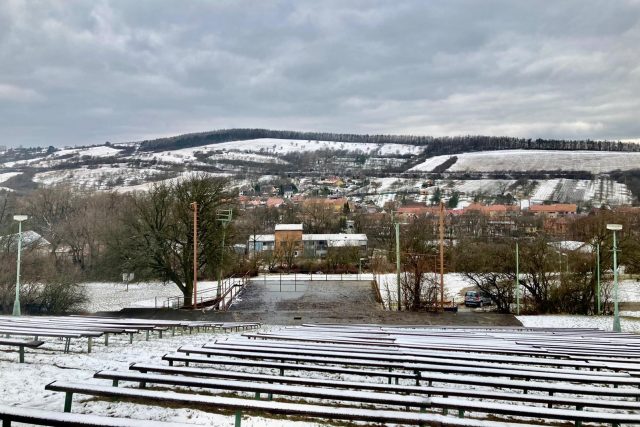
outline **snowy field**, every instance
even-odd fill
[[[124,308],[153,308],[170,307],[175,304],[175,297],[182,297],[182,293],[174,283],[150,282],[130,283],[127,290],[127,284],[115,282],[91,282],[80,285],[85,289],[88,299],[83,308],[86,312],[92,313],[104,311],[118,311]],[[198,292],[203,296],[211,297],[217,288],[217,281],[203,281],[198,283]],[[229,279],[229,281],[223,281],[223,290],[231,283],[240,283],[240,279]]]
[[[108,347],[101,345],[100,340],[95,340],[92,354],[86,354],[86,340],[72,340],[71,354],[63,354],[63,344],[49,339],[43,347],[35,351],[27,350],[24,364],[17,363],[17,352],[0,351],[0,401],[4,404],[52,410],[59,412],[63,409],[64,393],[45,391],[44,386],[55,380],[79,382],[90,382],[95,384],[110,385],[112,381],[93,379],[94,373],[100,370],[113,370],[128,371],[130,364],[134,362],[149,362],[166,365],[161,359],[163,355],[185,345],[194,345],[199,346],[216,339],[223,339],[230,335],[221,333],[201,333],[192,335],[178,335],[161,339],[153,338],[147,342],[141,337],[136,338],[131,346],[127,336],[110,338]],[[187,423],[198,425],[221,426],[233,426],[234,416],[210,413],[192,409],[172,408],[95,399],[85,395],[74,395],[72,412],[128,418]],[[283,424],[282,420],[250,416],[242,421],[243,426],[264,427],[277,427]],[[320,426],[320,424],[287,420],[286,425],[305,427]],[[268,331],[274,328],[264,327],[260,330]]]
[[[69,183],[78,188],[108,189],[117,185],[128,186],[149,180],[165,172],[160,169],[155,169],[149,168],[145,169],[133,168],[124,166],[120,167],[116,167],[103,165],[97,168],[88,168],[84,167],[75,169],[65,170],[54,170],[35,174],[33,181],[37,183],[49,186],[64,183]]]
[[[473,286],[461,273],[444,273],[444,295],[446,301],[454,301],[460,304],[464,302],[464,290]],[[397,301],[397,277],[396,273],[375,274],[385,307],[389,307],[389,301],[394,305]],[[427,273],[427,280],[439,284],[439,274]]]
[[[613,316],[595,316],[573,315],[526,315],[516,317],[525,327],[542,327],[565,328],[597,328],[608,331],[612,331],[613,327]],[[634,318],[621,316],[621,324],[622,332],[640,333],[640,318]]]
[[[531,171],[543,170],[584,171],[589,171],[597,174],[609,172],[617,169],[624,170],[637,168],[640,163],[640,153],[622,152],[576,151],[542,150],[498,150],[492,151],[476,152],[457,154],[458,160],[447,171],[454,172]],[[445,162],[451,155],[435,156],[409,170],[430,172],[437,166]]]

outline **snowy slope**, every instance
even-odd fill
[[[456,172],[531,171],[543,170],[588,171],[595,173],[606,173],[617,169],[624,170],[638,168],[640,164],[640,153],[616,152],[582,151],[534,150],[499,150],[456,154],[458,160],[447,171]],[[451,155],[435,156],[410,169],[410,171],[432,171],[434,167],[449,159]]]

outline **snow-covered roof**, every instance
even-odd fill
[[[275,238],[274,234],[266,234],[262,235],[252,235],[248,238],[250,242],[256,241],[254,242],[274,242]]]
[[[336,247],[353,246],[362,244],[366,244],[368,240],[366,234],[349,234],[342,233],[338,234],[307,234],[302,236],[302,241],[327,241],[327,245],[330,247]]]
[[[303,225],[301,224],[277,224],[275,227],[275,231],[302,231],[303,229]]]
[[[36,232],[31,230],[26,231],[22,232],[22,244],[23,248],[33,247],[40,248],[45,247],[50,245],[50,242],[43,238],[40,234]],[[17,250],[18,237],[18,233],[10,234],[11,235],[0,236],[0,244],[7,245],[9,250]]]

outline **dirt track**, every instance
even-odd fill
[[[461,311],[457,313],[436,313],[392,312],[386,311],[376,302],[371,284],[366,281],[283,281],[265,281],[255,280],[245,291],[230,311],[225,313],[197,311],[141,309],[126,309],[117,314],[121,316],[130,316],[175,319],[214,319],[222,321],[258,321],[265,324],[284,325],[292,325],[304,323],[378,323],[385,324],[415,324],[521,326],[520,322],[513,316],[484,312]]]

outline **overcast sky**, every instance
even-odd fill
[[[71,1],[1,0],[0,5],[0,145],[79,145],[127,141],[223,128],[242,127],[370,133],[404,133],[434,135],[484,134],[535,137],[640,139],[640,1],[559,1],[476,0],[406,1],[265,1],[176,1]]]

